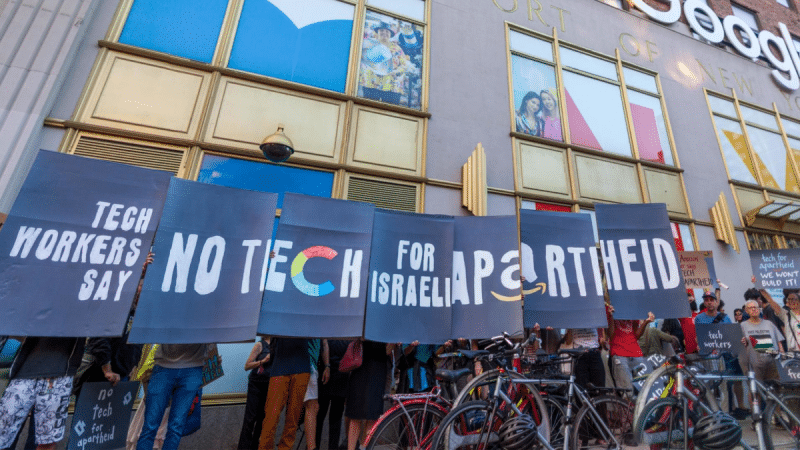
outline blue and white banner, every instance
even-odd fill
[[[784,289],[795,289],[800,288],[800,249],[796,248],[789,248],[787,249],[753,250],[749,252],[753,273],[756,279],[756,286],[760,288],[781,290]]]
[[[169,186],[169,192],[154,246],[154,261],[148,269],[129,339],[130,343],[156,343],[169,344],[249,341],[255,336],[263,288],[265,281],[277,198],[276,194],[229,188],[173,178]]]
[[[619,205],[596,204],[596,216],[605,276],[611,301],[615,309],[614,319],[641,319],[647,317],[648,312],[653,312],[657,318],[681,318],[690,316],[682,274],[665,204],[641,204]]]
[[[0,322],[0,335],[96,337],[122,335],[144,262],[160,217],[170,177],[169,173],[47,151],[40,151],[0,233],[0,310],[3,318]]]
[[[520,229],[522,260],[522,275],[526,278],[523,284],[524,300],[524,325],[531,328],[537,323],[543,327],[564,328],[590,328],[607,326],[603,296],[602,282],[590,216],[582,214],[545,211],[520,210]]]
[[[451,279],[453,272],[454,221],[452,217],[398,212],[378,209],[375,213],[370,268],[370,284],[367,300],[364,338],[381,342],[411,342],[415,340],[427,344],[440,344],[453,337],[451,330]]]
[[[372,204],[286,193],[274,247],[275,255],[269,270],[261,311],[258,330],[259,334],[283,336],[340,338],[361,336],[363,331],[364,301],[367,295],[368,268],[375,208]]]
[[[452,330],[450,338],[487,338],[507,332],[513,334],[522,334],[522,317],[521,288],[519,280],[519,255],[516,216],[497,216],[493,217],[456,217],[453,259],[452,294]]]

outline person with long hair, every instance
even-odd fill
[[[540,116],[542,108],[540,96],[531,90],[523,98],[521,102],[520,107],[516,114],[516,131],[538,137],[542,136],[544,125],[544,121]]]
[[[544,89],[539,94],[542,105],[541,117],[544,123],[544,126],[542,136],[546,138],[559,141],[563,141],[558,102],[554,89]]]

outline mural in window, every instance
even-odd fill
[[[245,0],[230,56],[228,67],[340,92],[344,92],[346,82],[355,6],[335,0],[308,0],[301,2],[294,0]]]
[[[367,11],[365,22],[361,55],[358,95],[365,98],[416,109],[421,108],[422,77],[424,40],[423,29],[415,24],[371,11]]]
[[[747,124],[748,135],[754,151],[756,160],[762,179],[762,185],[791,192],[800,192],[800,189],[789,159],[790,153],[786,152],[782,137],[779,133],[769,131]]]
[[[634,132],[640,159],[665,164],[673,165],[674,161],[670,148],[666,126],[659,98],[654,97],[631,90],[627,92],[633,121]]]
[[[715,115],[714,120],[717,130],[719,139],[727,165],[730,177],[735,180],[756,184],[755,170],[748,149],[746,141],[739,122]]]
[[[619,86],[570,72],[564,70],[563,75],[566,97],[566,102],[571,141],[576,144],[600,150],[627,156],[631,156],[631,152],[621,95]]]
[[[515,129],[518,132],[563,142],[556,83],[554,70],[551,66],[521,57],[516,55],[512,55],[512,74],[516,114]]]

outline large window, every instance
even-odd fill
[[[689,213],[685,198],[682,178],[671,140],[666,111],[657,74],[602,55],[563,43],[556,46],[553,38],[511,26],[508,32],[511,78],[511,130],[515,138],[517,189],[527,194],[576,203],[611,202],[627,203],[646,202],[665,202],[671,214],[688,217]]]
[[[194,60],[337,92],[420,110],[424,104],[423,95],[427,5],[424,0],[369,0],[362,2],[351,0],[209,0],[199,9],[196,2],[187,0],[162,1],[152,0],[134,0],[119,39],[120,42]],[[357,17],[364,17],[363,23],[356,23]],[[353,47],[354,37],[360,45]],[[357,81],[348,84],[349,78]]]

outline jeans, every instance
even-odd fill
[[[640,366],[644,366],[644,357],[632,357],[616,356],[616,355],[612,357],[612,376],[617,388],[627,389],[631,390],[631,395],[636,395],[633,391],[632,372]]]
[[[169,417],[167,431],[162,448],[164,450],[177,450],[179,445],[190,408],[195,397],[202,385],[202,366],[179,369],[166,368],[156,365],[153,369],[145,398],[145,421],[137,445],[137,450],[152,450],[154,440],[166,409],[172,399],[172,405]]]

